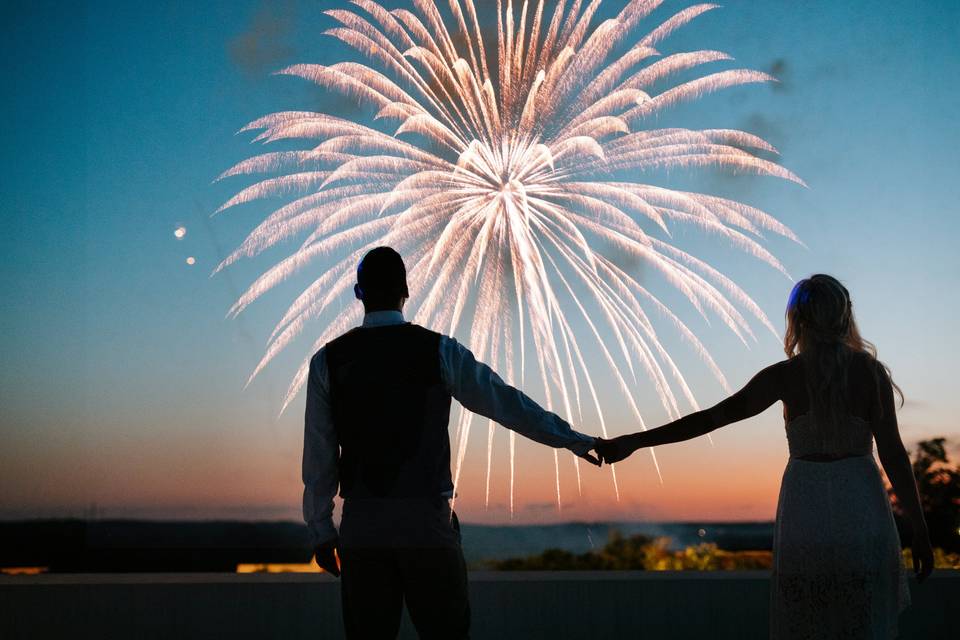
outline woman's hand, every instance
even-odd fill
[[[610,464],[618,462],[628,457],[636,450],[631,446],[628,440],[628,436],[620,436],[609,440],[601,438],[597,438],[595,449],[600,456],[603,462]]]
[[[915,530],[913,542],[911,546],[913,565],[914,571],[918,582],[922,582],[929,576],[933,569],[934,565],[934,556],[929,536],[925,529],[922,531]]]

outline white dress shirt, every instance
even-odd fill
[[[594,438],[573,430],[569,424],[557,415],[544,409],[522,392],[506,383],[487,365],[477,361],[470,351],[451,337],[441,336],[439,346],[440,369],[443,383],[447,391],[468,410],[491,419],[532,440],[556,448],[566,448],[579,456],[587,452],[594,446]],[[333,523],[333,500],[338,490],[338,464],[339,448],[330,410],[329,377],[325,356],[325,348],[321,348],[311,359],[307,388],[302,476],[305,487],[303,497],[303,513],[314,545],[336,538],[338,532]],[[401,311],[376,311],[365,315],[362,327],[375,327],[405,323]]]

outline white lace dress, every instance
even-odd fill
[[[898,536],[886,491],[873,456],[873,441],[868,422],[852,417],[839,429],[820,429],[805,414],[790,421],[786,427],[791,457],[785,469],[779,499],[774,541],[774,568],[771,592],[771,639],[886,639],[896,637],[898,615],[910,602]],[[852,454],[856,455],[829,462],[800,460],[811,455]]]

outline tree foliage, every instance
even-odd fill
[[[952,465],[947,451],[945,438],[941,437],[919,442],[912,456],[912,466],[933,546],[954,553],[960,552],[960,466]],[[910,527],[905,524],[902,511],[895,496],[891,493],[893,506],[905,544],[910,539]]]
[[[540,554],[524,558],[515,558],[491,562],[491,568],[499,570],[540,570],[544,571],[567,570],[711,570],[770,569],[772,565],[772,554],[768,551],[728,551],[720,549],[714,543],[705,543],[679,550],[670,549],[670,538],[652,538],[642,535],[625,537],[614,530],[604,546],[599,550],[578,554],[559,549],[549,549]]]

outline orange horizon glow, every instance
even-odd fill
[[[465,462],[455,508],[463,522],[494,525],[613,521],[756,521],[773,519],[786,452],[781,433],[771,431],[768,442],[755,442],[748,454],[736,439],[749,436],[749,430],[739,435],[734,432],[716,434],[712,446],[705,439],[658,449],[664,478],[661,484],[648,455],[642,452],[616,466],[622,499],[617,502],[608,466],[600,469],[581,464],[582,492],[578,493],[572,454],[560,452],[561,508],[557,509],[552,450],[526,442],[518,443],[518,468],[513,518],[509,509],[509,472],[506,459],[493,469],[489,508],[484,505],[485,467],[480,455]],[[5,487],[5,508],[47,518],[90,513],[94,504],[97,518],[281,520],[300,521],[301,488],[298,438],[291,437],[285,456],[259,456],[254,452],[222,448],[214,458],[198,446],[187,451],[163,444],[146,451],[115,448],[110,467],[83,466],[57,467],[58,471],[22,484],[15,482]],[[506,444],[506,430],[499,431],[497,445]]]
[[[240,574],[253,573],[326,573],[323,569],[316,564],[314,559],[309,563],[239,563],[236,568],[236,573]]]
[[[49,572],[49,567],[0,567],[0,574],[7,575],[26,575],[30,576],[43,574]]]

